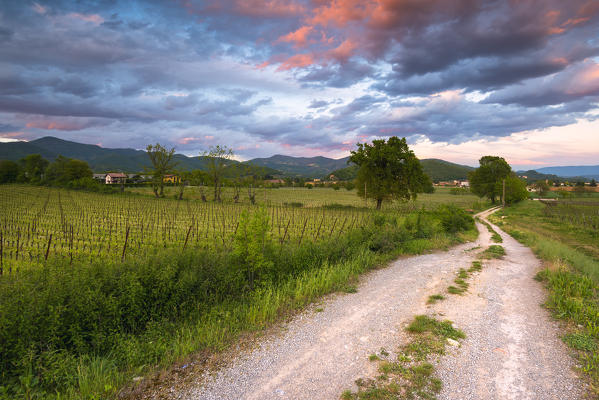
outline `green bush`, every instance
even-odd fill
[[[440,221],[445,232],[454,233],[471,229],[474,227],[474,219],[465,211],[453,205],[442,205],[437,209],[436,214]]]

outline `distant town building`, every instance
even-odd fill
[[[179,183],[181,182],[181,178],[177,175],[171,174],[166,174],[168,175],[164,175],[163,180],[164,183]]]
[[[127,178],[127,174],[121,173],[107,173],[105,177],[105,183],[108,184],[116,184],[125,183]]]

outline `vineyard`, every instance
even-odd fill
[[[361,208],[374,208],[375,204],[374,200],[366,201],[358,196],[355,190],[348,191],[344,188],[336,190],[330,187],[309,189],[304,187],[282,187],[270,189],[259,188],[255,189],[255,199],[257,203],[269,205],[294,205],[304,207],[329,207],[337,205]],[[405,203],[383,203],[383,209],[398,210],[403,213],[422,208],[433,209],[439,205],[451,203],[463,208],[481,209],[488,205],[487,201],[482,203],[479,198],[472,194],[452,195],[450,188],[438,187],[433,194],[420,193],[416,200]],[[201,201],[202,194],[210,201],[213,197],[211,187],[186,187],[184,198]],[[224,202],[234,202],[235,189],[231,187],[224,187],[222,197]],[[127,188],[130,192],[147,196],[154,197],[151,188],[147,187]],[[240,188],[239,204],[250,204],[249,198],[247,194],[247,188]],[[177,192],[177,187],[165,187],[165,197],[173,198]]]
[[[599,232],[599,201],[595,200],[580,200],[574,201],[563,200],[559,201],[551,201],[545,202],[546,207],[543,210],[544,216],[563,225],[565,224],[575,229],[587,229],[595,232]]]
[[[0,202],[2,206],[0,213],[0,256],[2,272],[9,274],[27,265],[40,265],[49,258],[61,258],[69,261],[102,258],[120,260],[160,248],[182,249],[194,247],[229,247],[233,236],[238,227],[241,213],[245,210],[260,207],[244,204],[170,200],[131,195],[106,195],[49,188],[25,186],[1,186],[0,191]],[[272,204],[267,207],[270,221],[269,236],[280,244],[293,241],[299,244],[303,241],[334,237],[364,224],[367,214],[365,210],[351,208],[347,209],[306,208]]]
[[[463,209],[482,205],[472,196],[453,196],[441,193],[425,202],[396,203],[377,213],[352,192],[323,189],[261,189],[254,205],[224,196],[222,203],[192,199],[155,198],[138,193],[102,194],[37,186],[1,185],[0,190],[0,366],[0,398],[92,399],[113,397],[134,378],[178,362],[194,352],[222,350],[244,332],[258,330],[329,292],[352,291],[358,275],[402,254],[422,253],[474,238],[474,220]],[[463,207],[437,206],[446,198]],[[334,201],[352,196],[355,206]]]

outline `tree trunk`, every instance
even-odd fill
[[[220,201],[220,197],[218,192],[219,182],[217,178],[215,178],[214,185],[214,201]]]
[[[377,198],[377,202],[376,209],[379,210],[381,209],[383,199],[381,198]]]

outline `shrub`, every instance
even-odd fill
[[[463,210],[453,205],[442,205],[437,209],[436,214],[440,220],[444,231],[450,233],[454,233],[471,229],[474,227],[474,221],[472,217]]]

